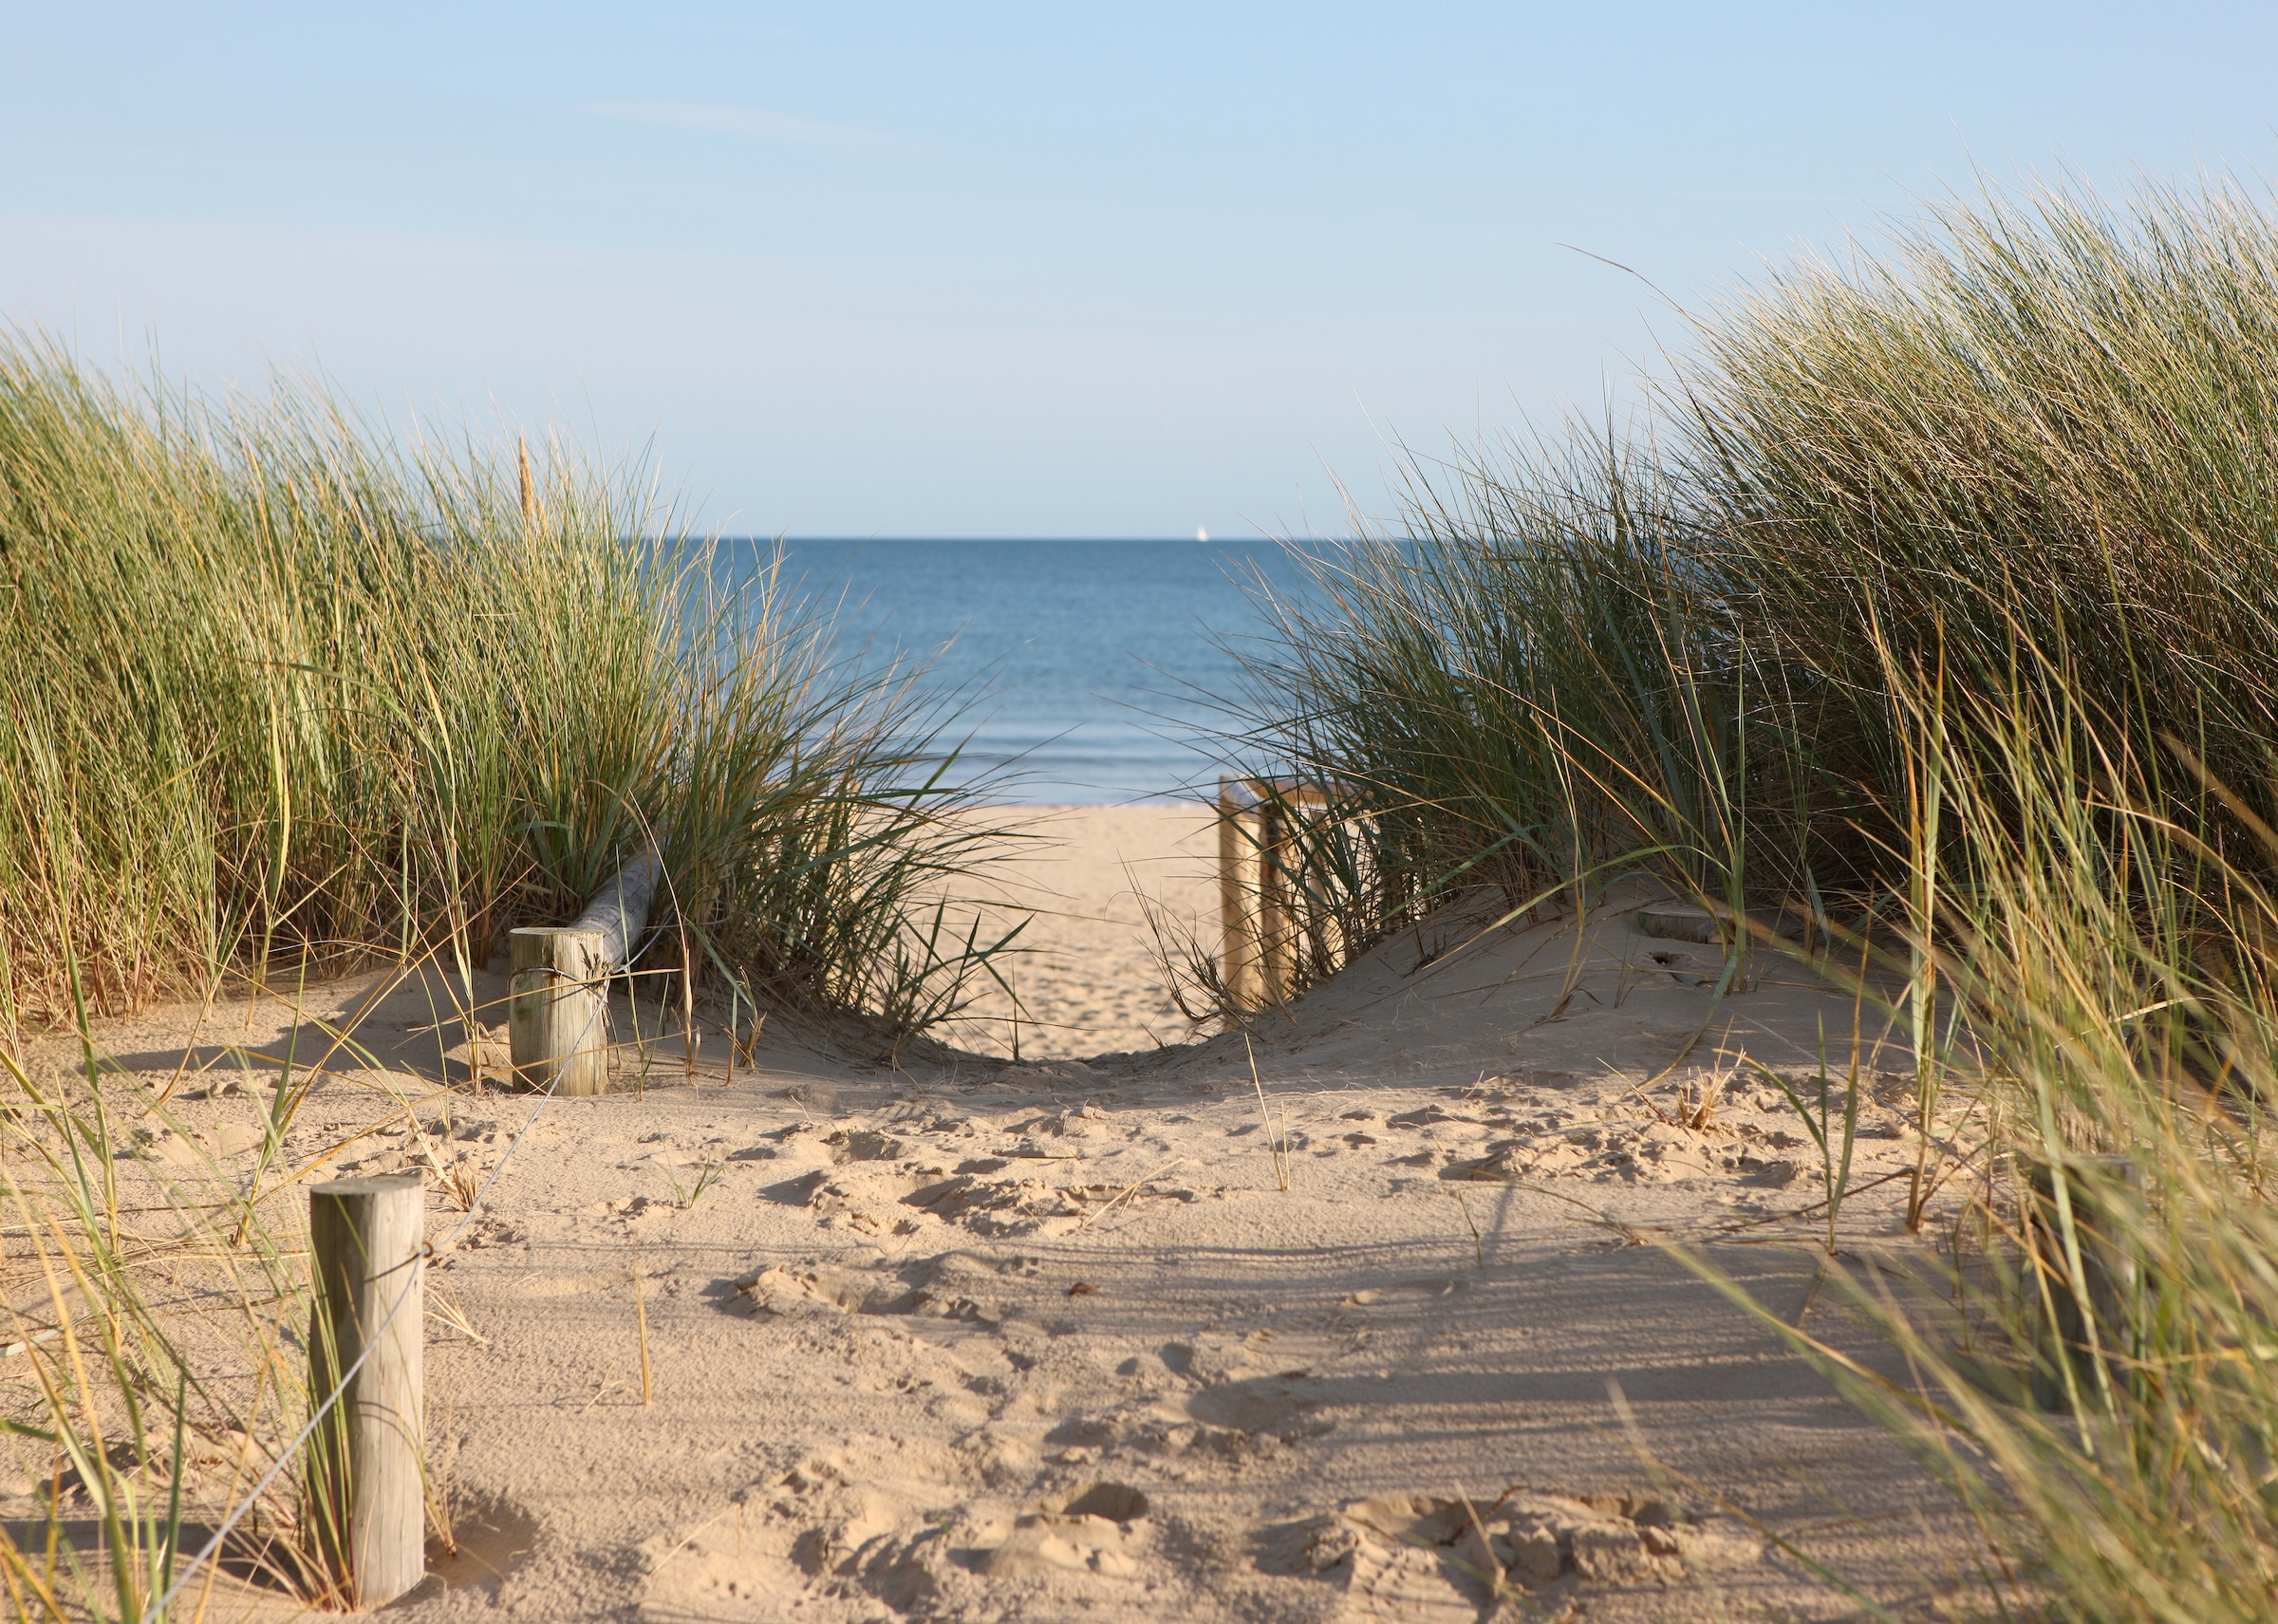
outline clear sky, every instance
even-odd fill
[[[744,533],[1079,536],[1342,532],[1336,478],[1379,513],[1390,440],[1424,448],[1597,401],[1654,343],[1682,337],[1639,281],[1572,250],[1612,258],[1688,300],[1800,245],[1828,243],[1930,190],[2069,162],[2101,187],[2212,165],[2278,169],[2278,6],[2167,4],[1159,5],[122,5],[0,2],[0,320],[53,328],[103,361],[149,353],[201,383],[258,381],[270,364],[321,367],[352,398],[391,414],[562,424],[610,454],[644,448],[707,523]]]

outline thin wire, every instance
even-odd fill
[[[305,1426],[165,1592],[140,1616],[143,1624],[161,1618],[179,1593],[218,1550],[229,1534],[294,1459],[377,1348],[412,1294],[419,1278],[416,1270],[374,1333],[365,1338],[364,1347]],[[556,1096],[559,1072],[480,1188],[458,1224],[439,1243],[424,1243],[415,1259],[425,1260],[451,1250],[483,1207],[484,1200],[544,1110]],[[585,1039],[591,1035],[595,1021],[606,1014],[606,999],[589,1019],[572,1053],[582,1052]]]

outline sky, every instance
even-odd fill
[[[694,524],[740,534],[1050,537],[1325,535],[1392,516],[1399,447],[1422,454],[1634,399],[1627,381],[1685,332],[1664,300],[1692,308],[1773,260],[1877,231],[1928,195],[2067,167],[2103,190],[2214,168],[2278,170],[2278,6],[2060,5],[1165,5],[122,6],[0,0],[0,322],[58,335],[96,364],[150,364],[209,388],[261,387],[272,368],[320,373],[358,407],[395,422],[569,434],[600,457],[641,461]]]

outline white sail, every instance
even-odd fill
[[[1209,538],[1206,529],[1198,525],[1197,535],[1198,542],[1207,542]]]

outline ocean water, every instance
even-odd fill
[[[1228,719],[1213,706],[1236,695],[1240,672],[1227,647],[1254,642],[1263,624],[1242,584],[1259,571],[1282,593],[1298,589],[1299,575],[1278,544],[1131,540],[793,540],[785,542],[784,580],[810,605],[833,611],[842,652],[870,663],[899,656],[925,665],[933,693],[967,690],[973,699],[954,732],[970,737],[960,756],[960,773],[1011,772],[996,799],[1035,804],[1102,804],[1176,798],[1191,785],[1214,783],[1219,768],[1205,736]],[[768,555],[772,543],[738,543],[755,562]]]

